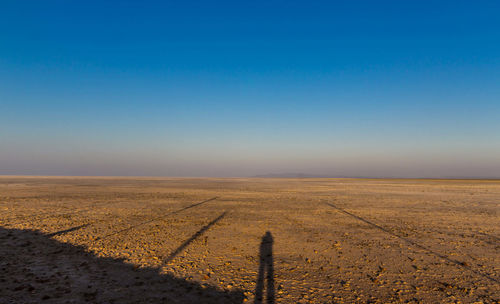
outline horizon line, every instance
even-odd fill
[[[353,179],[380,180],[378,179],[395,180],[473,180],[496,181],[500,181],[500,177],[382,177],[366,177],[358,176],[360,177],[346,176],[317,176],[313,175],[292,177],[288,176],[241,176],[226,176],[222,177],[212,176],[182,176],[152,175],[49,175],[36,175],[24,174],[20,175],[12,174],[0,174],[0,178],[100,178],[104,179],[117,178],[129,179],[140,178],[167,179]]]

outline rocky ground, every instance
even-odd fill
[[[434,180],[306,179],[213,179],[0,177],[0,303],[327,303],[498,303],[500,299],[500,181]]]

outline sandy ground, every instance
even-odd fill
[[[0,303],[313,303],[498,303],[500,296],[500,181],[324,179],[230,179],[78,178],[0,177]]]

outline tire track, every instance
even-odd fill
[[[100,206],[104,205],[115,204],[119,202],[103,202],[101,203],[95,204],[86,208],[74,210],[73,211],[56,213],[52,211],[43,212],[35,214],[25,215],[16,216],[4,219],[0,219],[0,220],[5,221],[9,221],[17,219],[26,219],[35,218],[39,220],[65,215],[69,215],[76,214],[88,211]],[[44,216],[44,217],[40,218],[37,217],[43,216]],[[47,215],[49,216],[45,216],[43,215]]]
[[[208,230],[215,224],[224,218],[228,212],[224,211],[223,213],[213,220],[204,226],[185,241],[165,259],[163,263],[167,264],[170,262],[181,252],[195,240],[205,233]]]
[[[164,218],[171,215],[177,214],[181,212],[195,207],[206,203],[217,199],[219,197],[214,197],[209,199],[208,199],[185,207],[175,211],[170,212],[161,216],[156,217],[144,222],[142,222],[138,224],[129,226],[129,227],[110,233],[101,237],[97,237],[94,241],[95,242],[103,240],[115,235],[120,234],[124,232],[126,232],[138,227],[143,226],[150,223]]]
[[[435,256],[445,260],[460,267],[470,271],[475,274],[498,284],[500,281],[497,279],[488,275],[473,269],[466,264],[466,263],[455,260],[443,254],[437,252],[412,240],[397,234],[385,228],[366,219],[354,214],[347,211],[331,203],[324,203],[327,205],[347,215],[363,222],[384,232],[391,235],[412,245],[427,252],[427,253]]]

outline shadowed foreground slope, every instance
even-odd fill
[[[159,269],[151,268],[137,268],[118,259],[97,257],[91,253],[85,251],[84,247],[59,242],[37,231],[29,230],[7,229],[0,226],[0,303],[137,303],[141,302],[148,303],[241,303],[244,295],[239,291],[222,291],[209,286],[203,286],[199,284],[159,273]]]

